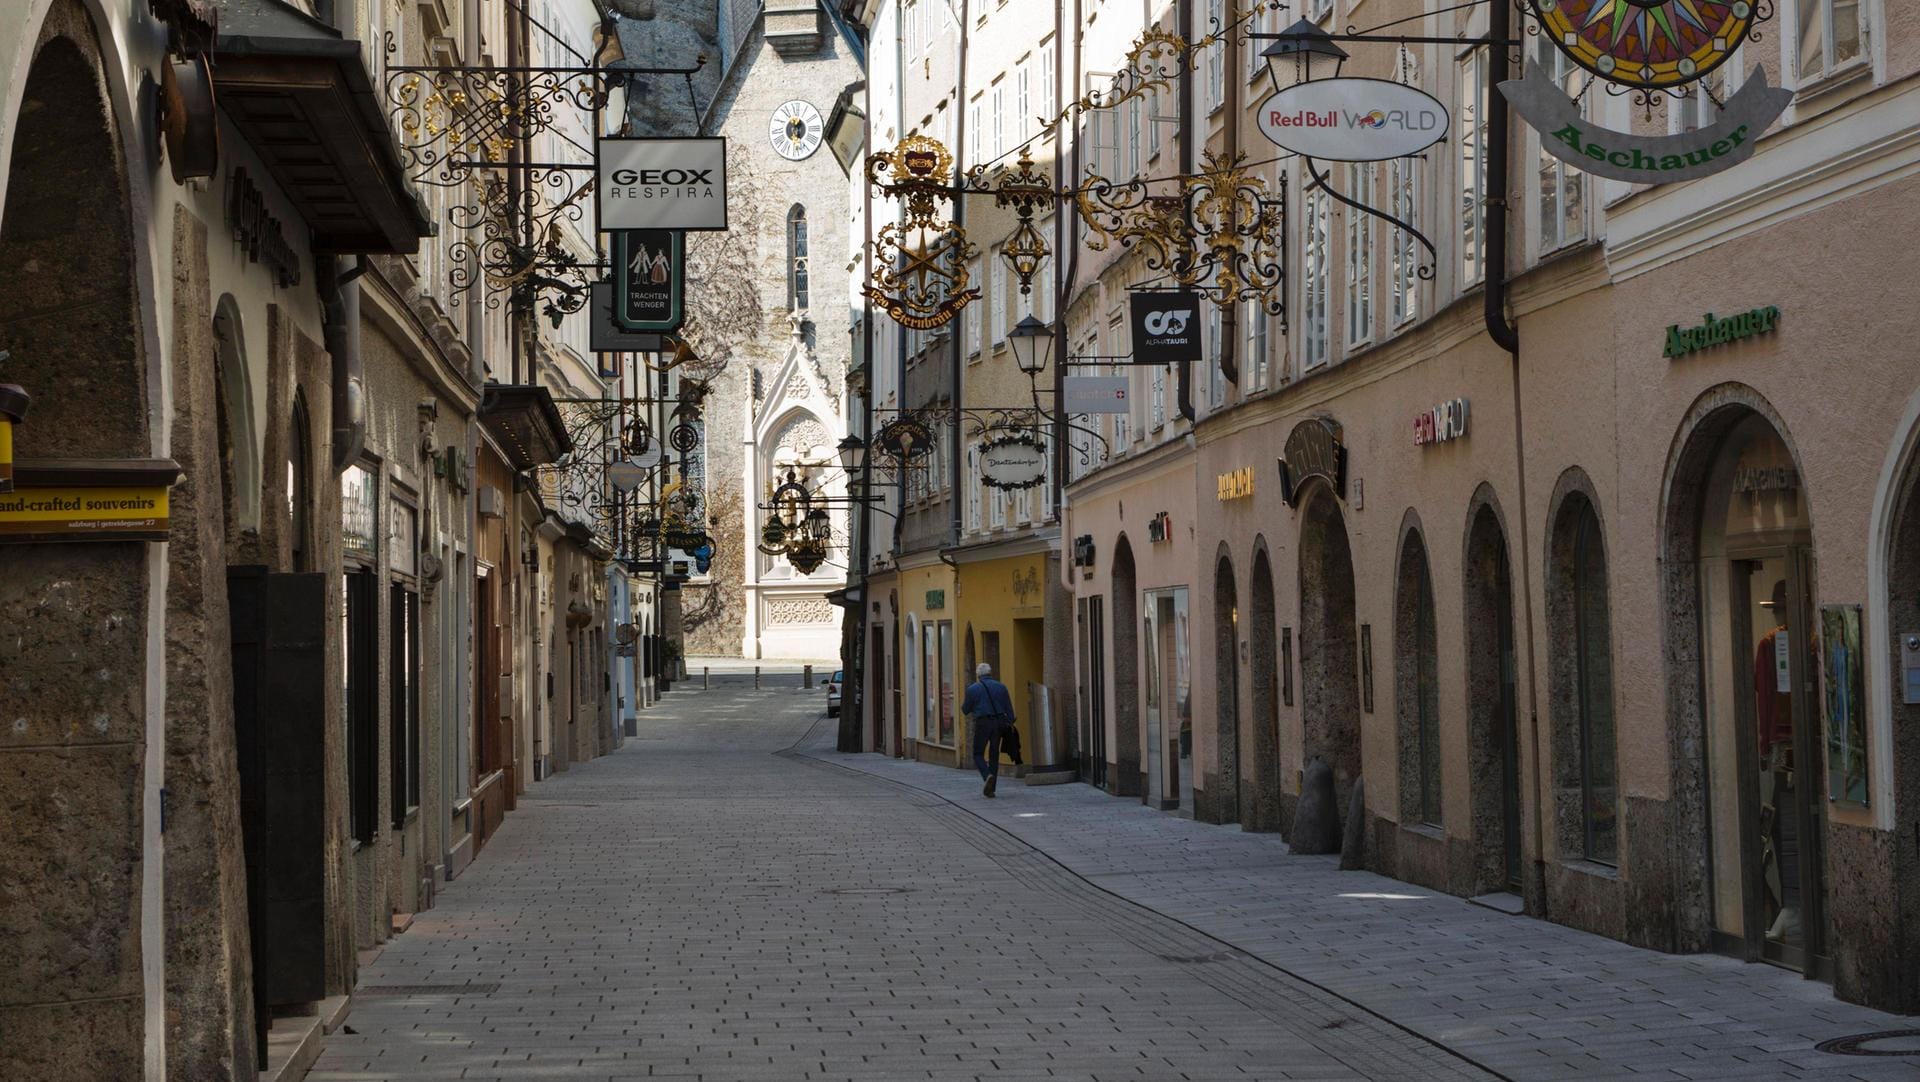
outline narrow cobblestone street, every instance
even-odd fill
[[[830,750],[819,690],[801,691],[795,678],[728,674],[670,697],[620,753],[577,767],[523,802],[488,854],[362,972],[351,1015],[308,1077],[325,1082],[383,1079],[1276,1079],[1913,1077],[1912,1060],[1856,1058],[1813,1051],[1820,1039],[1895,1027],[1900,1019],[1834,1002],[1829,989],[1778,970],[1709,957],[1664,957],[1359,873],[1335,872],[1333,858],[1291,857],[1276,839],[1191,823],[1075,786],[1032,788],[1010,781],[990,805],[964,773]]]

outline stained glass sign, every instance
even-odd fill
[[[1632,87],[1657,88],[1682,85],[1702,77],[1730,58],[1750,29],[1757,15],[1754,0],[1530,0],[1542,31],[1567,56],[1583,68],[1613,82]]]

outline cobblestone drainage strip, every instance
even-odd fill
[[[888,895],[909,893],[913,892],[913,888],[897,887],[845,887],[843,888],[826,888],[820,892],[828,894],[860,896],[867,895]]]
[[[492,994],[499,991],[500,983],[474,983],[470,984],[448,985],[419,984],[415,985],[378,985],[362,986],[354,990],[355,997],[364,998],[418,996],[452,996]]]
[[[1177,964],[1199,964],[1216,962],[1228,960],[1234,956],[1232,952],[1221,951],[1207,954],[1188,955],[1160,954],[1156,956],[1164,961]]]
[[[1860,1056],[1901,1056],[1920,1057],[1920,1029],[1903,1029],[1877,1032],[1836,1038],[1821,1042],[1815,1046],[1816,1050],[1826,1053]],[[1889,1047],[1871,1047],[1885,1043]]]

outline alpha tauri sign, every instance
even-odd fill
[[[596,194],[599,217],[598,229],[603,232],[636,229],[715,231],[727,229],[726,140],[722,137],[672,138],[606,137],[598,140]]]
[[[1276,145],[1309,157],[1340,161],[1376,161],[1414,154],[1445,138],[1451,118],[1442,102],[1413,87],[1387,80],[1341,77],[1298,83],[1268,98],[1258,111],[1258,124],[1263,134]]]
[[[1196,361],[1202,358],[1202,347],[1199,293],[1191,291],[1139,291],[1132,294],[1130,300],[1135,363],[1153,365]]]

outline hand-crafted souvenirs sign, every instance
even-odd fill
[[[717,231],[728,229],[725,137],[668,138],[602,137],[596,144],[596,202],[600,232],[638,229]]]
[[[981,481],[989,487],[1005,490],[1025,489],[1040,485],[1045,479],[1047,453],[1045,447],[1032,436],[1021,434],[1005,436],[989,441],[981,448],[980,460]]]
[[[1578,106],[1536,64],[1529,62],[1524,79],[1504,82],[1498,87],[1520,115],[1541,133],[1542,149],[1588,173],[1629,182],[1659,184],[1697,178],[1722,171],[1750,157],[1760,136],[1793,99],[1792,91],[1768,86],[1758,65],[1745,83],[1722,107],[1714,124],[1693,131],[1665,136],[1646,136],[1606,129],[1583,117]]]
[[[684,320],[683,289],[684,233],[673,230],[631,230],[615,233],[611,252],[614,266],[614,317],[623,330],[644,333],[670,333],[679,330]]]
[[[1276,145],[1306,156],[1337,161],[1377,161],[1414,154],[1445,138],[1450,116],[1442,103],[1418,89],[1388,80],[1342,77],[1298,83],[1270,97],[1259,109],[1257,119],[1261,132]]]
[[[1139,291],[1132,294],[1130,300],[1135,364],[1153,365],[1197,361],[1202,358],[1201,324],[1198,319],[1200,298],[1196,291]]]
[[[181,471],[171,460],[94,460],[60,459],[18,463],[15,489],[0,495],[0,544],[84,541],[167,541],[171,490]]]

